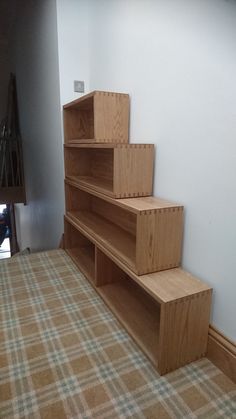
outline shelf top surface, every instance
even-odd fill
[[[156,197],[150,196],[148,197],[129,198],[117,199],[113,199],[115,200],[117,204],[121,204],[126,207],[131,209],[132,208],[136,213],[142,212],[159,210],[169,208],[178,208],[182,209],[183,207],[182,205],[168,201],[164,199]]]
[[[127,148],[131,149],[142,148],[154,148],[154,144],[146,143],[137,143],[133,144],[123,143],[77,143],[72,141],[74,140],[72,140],[67,143],[63,144],[65,148],[112,148],[110,149],[119,148]],[[92,141],[90,140],[82,140],[85,141]]]
[[[172,302],[176,300],[183,299],[206,291],[210,291],[212,287],[210,287],[202,281],[189,273],[180,268],[174,268],[163,271],[157,272],[150,274],[146,274],[141,276],[137,276],[138,281],[143,287],[145,289],[156,299],[160,299],[158,300],[165,303]]]
[[[79,182],[66,178],[64,182],[79,189],[89,193],[90,194],[98,197],[112,204],[120,207],[124,209],[137,214],[158,211],[166,209],[173,209],[175,208],[179,210],[184,210],[182,205],[165,200],[164,199],[151,196],[147,197],[127,198],[116,199],[99,192],[91,189],[88,187],[83,185]]]
[[[63,108],[66,109],[75,105],[77,105],[81,104],[85,101],[94,97],[95,96],[116,96],[129,97],[129,94],[125,93],[113,92],[101,91],[97,91],[97,90],[89,93],[80,97],[80,98],[74,100],[64,105]]]

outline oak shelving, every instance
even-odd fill
[[[135,272],[140,275],[147,273],[175,267],[179,266],[181,254],[183,214],[183,206],[152,198],[151,205],[149,198],[142,198],[143,206],[139,203],[140,208],[137,209],[136,200],[132,206],[133,198],[126,199],[126,204],[120,205],[120,200],[110,198],[109,202],[99,197],[78,188],[66,181],[65,184],[67,216],[72,220],[98,242],[102,244],[115,254]]]
[[[152,187],[154,148],[153,144],[81,144],[71,145],[64,146],[65,160],[65,174],[66,178],[71,180],[79,186],[85,186],[90,189],[103,193],[114,198],[145,196],[150,196],[152,193]]]
[[[164,374],[201,357],[206,353],[212,289],[201,281],[179,268],[181,256],[183,221],[183,206],[151,196],[152,188],[153,158],[153,144],[128,144],[129,106],[129,95],[104,92],[93,92],[64,106],[65,150],[65,196],[66,204],[65,227],[65,249],[96,290],[158,370],[160,374]]]
[[[69,103],[63,107],[64,111],[64,127],[65,143],[72,143],[76,144],[81,143],[110,143],[128,143],[129,117],[129,96],[125,94],[97,91],[91,93]]]

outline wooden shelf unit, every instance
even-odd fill
[[[204,283],[178,267],[181,260],[183,221],[183,206],[150,196],[152,189],[153,157],[153,145],[128,145],[129,105],[129,95],[104,92],[94,92],[64,106],[65,154],[65,198],[66,204],[65,227],[65,249],[82,272],[161,374],[165,374],[205,355],[207,346],[212,290]]]
[[[164,374],[201,357],[205,355],[207,346],[209,317],[212,289],[196,278],[179,268],[138,276],[109,251],[99,244],[95,246],[95,255],[93,261],[95,265],[93,282],[84,269],[83,272],[111,310],[158,370],[160,374]],[[82,235],[81,232],[72,226],[78,234],[79,239]],[[65,242],[67,243],[66,235],[70,233],[68,228],[65,232]],[[81,262],[74,260],[81,270]],[[65,222],[71,225],[67,217]],[[66,250],[70,255],[70,251],[66,246]]]
[[[150,144],[90,144],[73,145],[72,144],[64,146],[65,165],[65,177],[72,180],[79,186],[85,186],[90,189],[103,193],[111,197],[116,198],[147,196],[152,195],[154,149],[154,145]]]
[[[64,123],[64,129],[65,143],[128,143],[129,131],[129,94],[95,91],[91,93],[71,102],[63,107]]]
[[[65,181],[66,209],[67,217],[82,229],[88,233],[90,237],[101,243],[117,256],[138,275],[171,268],[179,266],[181,255],[182,238],[183,216],[183,206],[175,204],[155,198],[133,198],[125,199],[126,203],[122,203],[123,200],[109,198],[103,199],[102,194],[94,193],[79,189],[69,181]]]

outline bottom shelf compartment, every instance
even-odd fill
[[[143,301],[149,296],[141,296],[139,291],[134,284],[130,284],[129,280],[105,285],[96,289],[111,310],[113,312],[135,341],[146,354],[154,365],[157,366],[158,350],[158,342],[159,326],[160,312],[159,308],[155,302],[150,303]]]
[[[132,273],[127,272],[127,267],[114,261],[82,234],[69,220],[65,219],[65,249],[99,294],[127,331],[136,342],[162,375],[181,367],[204,356],[207,349],[208,334],[212,289],[207,286],[180,269],[173,270],[175,277],[158,272],[154,275],[145,275],[141,277],[131,277]],[[175,298],[172,294],[174,289]]]
[[[149,358],[154,365],[157,366],[160,316],[160,305],[138,285],[103,253],[97,247],[96,272],[96,289],[111,310],[136,342]]]
[[[92,243],[67,221],[65,219],[65,250],[81,271],[86,277],[90,282],[94,284],[95,280],[95,247],[93,243]]]
[[[95,255],[95,251],[94,246],[92,246],[88,245],[83,247],[71,249],[66,249],[67,252],[72,259],[86,277],[90,282],[94,283],[95,279],[95,261],[94,263]]]

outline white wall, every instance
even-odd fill
[[[235,306],[236,284],[235,278],[236,272],[236,85],[235,81],[236,67],[236,2],[220,0],[93,0],[92,7],[90,49],[90,88],[126,92],[131,94],[131,142],[151,142],[156,144],[155,194],[185,204],[185,227],[183,257],[183,266],[194,274],[207,281],[214,289],[212,323],[230,337],[236,340],[236,310]]]
[[[63,229],[64,195],[63,186],[63,165],[60,108],[59,75],[57,29],[56,0],[41,0],[36,2],[32,0],[26,0],[21,2],[18,12],[17,25],[14,42],[15,50],[15,69],[17,80],[21,130],[23,141],[27,202],[27,206],[17,205],[16,212],[19,244],[21,249],[29,246],[33,250],[48,249],[58,247]]]
[[[67,1],[63,0],[57,0],[57,16],[58,38],[59,70],[60,68],[60,91],[61,103],[62,105],[81,96],[81,94],[74,92],[73,80],[81,80],[85,82],[85,93],[89,91],[89,18],[89,6],[90,2],[86,0],[71,0]]]
[[[63,139],[61,113],[61,105],[81,95],[73,92],[73,79],[85,80],[85,87],[88,92],[89,70],[88,31],[88,2],[81,0],[71,0],[67,2],[63,0],[42,0],[38,2],[25,0],[19,5],[17,25],[13,42],[15,53],[13,60],[17,77],[21,128],[23,141],[27,200],[27,206],[20,205],[16,206],[17,231],[20,248],[30,247],[34,251],[53,248],[58,246],[63,229],[64,194]]]

